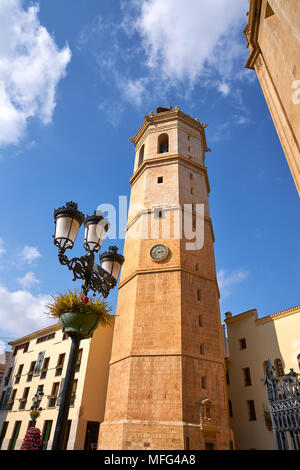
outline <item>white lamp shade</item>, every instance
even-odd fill
[[[120,272],[121,267],[120,263],[115,260],[104,259],[101,264],[101,266],[105,271],[109,273],[117,280]]]
[[[95,251],[95,252],[99,251],[108,229],[108,219],[103,219],[98,222],[90,222],[86,224],[85,229],[85,233],[84,248],[89,251]]]
[[[55,243],[58,247],[66,249],[68,248],[72,248],[74,244],[78,231],[80,227],[80,223],[75,219],[71,217],[67,217],[61,216],[56,219],[55,239]]]

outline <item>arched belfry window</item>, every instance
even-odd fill
[[[143,145],[140,150],[139,153],[138,167],[140,167],[142,164],[144,160],[144,154],[145,146]]]
[[[277,375],[278,376],[282,376],[284,375],[284,371],[283,367],[282,362],[280,359],[276,359],[274,362],[275,367]]]
[[[162,153],[169,152],[169,138],[168,134],[161,134],[158,138],[158,153]]]

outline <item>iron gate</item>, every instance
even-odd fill
[[[290,372],[282,377],[276,377],[274,373],[275,369],[272,365],[270,361],[268,361],[265,372],[266,372],[264,385],[266,385],[270,409],[270,412],[276,445],[278,450],[300,450],[300,383],[298,375],[292,368]]]

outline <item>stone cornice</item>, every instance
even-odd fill
[[[250,0],[250,8],[248,16],[248,23],[244,29],[244,33],[247,40],[247,46],[250,50],[250,54],[248,59],[245,65],[246,68],[254,69],[255,61],[256,63],[257,58],[261,51],[258,42],[258,36],[262,4],[262,0]]]
[[[277,320],[281,318],[286,317],[292,315],[296,313],[300,313],[300,305],[298,305],[288,309],[278,312],[262,318],[256,320],[256,324],[258,325]]]
[[[137,169],[130,179],[131,187],[145,170],[149,166],[153,166],[165,164],[172,164],[175,162],[179,162],[190,168],[198,170],[204,174],[207,188],[207,193],[210,194],[210,188],[209,181],[207,173],[207,168],[204,166],[196,162],[191,159],[184,157],[182,155],[175,153],[177,154],[167,154],[169,155],[161,154],[162,156],[144,160],[143,164]]]
[[[225,322],[227,325],[233,323],[243,320],[252,316],[254,316],[254,320],[256,325],[259,325],[274,321],[279,319],[285,317],[292,315],[296,313],[300,313],[300,305],[298,305],[279,312],[260,318],[258,318],[257,310],[256,309],[250,310],[235,316],[225,319]]]
[[[182,266],[171,266],[167,267],[158,267],[150,269],[151,268],[145,269],[140,269],[136,270],[126,278],[126,279],[119,283],[118,288],[119,290],[126,284],[137,276],[141,275],[157,273],[176,272],[184,272],[195,276],[215,283],[217,290],[219,298],[220,294],[217,279],[206,276],[197,271],[194,271],[188,267]]]
[[[154,209],[141,209],[138,213],[129,220],[128,221],[126,226],[124,230],[125,233],[135,224],[142,215],[148,214],[148,215],[152,213]],[[163,207],[164,211],[176,211],[181,210],[182,212],[184,208],[180,205],[165,206],[160,204],[157,204],[156,208],[160,208]],[[210,217],[204,216],[203,218],[205,222],[208,222],[210,227],[212,236],[213,242],[215,242],[215,238],[212,221]],[[192,211],[193,214],[196,211]]]
[[[9,342],[8,344],[12,346],[16,346],[20,343],[21,344],[25,342],[47,334],[61,329],[61,326],[59,322],[55,324],[40,330],[31,333],[25,336]]]
[[[203,142],[203,148],[205,152],[209,152],[211,150],[207,147],[205,131],[206,124],[201,124],[198,118],[194,119],[188,115],[184,113],[176,106],[175,108],[167,111],[155,114],[151,113],[144,116],[145,120],[135,136],[129,139],[136,146],[143,135],[150,125],[155,124],[167,122],[179,119],[200,132]]]

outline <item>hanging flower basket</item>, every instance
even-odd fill
[[[78,334],[83,338],[90,338],[95,330],[100,325],[105,326],[111,324],[113,317],[108,313],[111,312],[111,307],[102,299],[93,300],[77,291],[69,291],[63,295],[53,296],[53,302],[46,306],[47,312],[53,317],[57,318],[62,326],[62,330],[70,335],[74,334]]]

